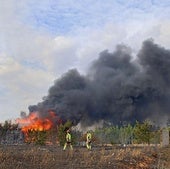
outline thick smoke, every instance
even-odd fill
[[[146,119],[150,119],[160,124],[166,121],[170,116],[169,109],[170,111],[170,51],[163,48],[154,43],[151,39],[144,42],[142,47],[135,59],[132,57],[130,49],[128,47],[121,45],[117,46],[116,51],[110,54],[107,50],[100,53],[99,58],[93,62],[87,75],[83,76],[75,69],[70,70],[60,78],[56,80],[53,86],[49,89],[48,94],[41,103],[29,107],[30,112],[39,111],[41,116],[45,116],[48,111],[51,110],[55,111],[60,118],[66,120],[72,120],[76,125],[79,121],[85,125],[90,125],[101,120],[102,120],[116,124],[120,124],[125,121],[132,123],[137,120],[142,121]]]

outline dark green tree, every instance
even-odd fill
[[[45,145],[47,140],[47,132],[49,131],[41,130],[43,131],[35,130],[28,130],[26,134],[25,142],[28,143],[33,143],[37,145]]]
[[[136,143],[145,143],[150,144],[150,143],[152,136],[152,126],[150,122],[150,121],[145,120],[144,122],[140,123],[137,121],[134,127],[134,135]]]
[[[65,142],[66,130],[67,129],[72,127],[72,122],[70,121],[65,122],[67,123],[61,124],[58,126],[58,130],[57,133],[58,131],[58,136],[57,136],[59,144],[62,146],[63,146]],[[74,136],[72,133],[72,142],[74,140]]]

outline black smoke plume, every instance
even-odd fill
[[[48,111],[51,110],[55,111],[60,118],[64,120],[71,120],[76,124],[80,122],[85,125],[90,125],[101,120],[115,124],[119,124],[124,121],[134,123],[136,120],[141,121],[148,119],[160,124],[167,121],[170,117],[170,50],[167,50],[154,43],[153,40],[145,40],[143,44],[142,48],[134,59],[129,48],[123,45],[118,45],[115,52],[111,53],[106,50],[100,53],[99,58],[93,62],[86,76],[81,75],[76,69],[70,70],[55,81],[54,85],[49,89],[48,94],[43,101],[33,106],[29,106],[30,112],[39,111],[41,116],[45,116]]]

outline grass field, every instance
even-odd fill
[[[170,169],[170,147],[161,148],[157,147],[150,146],[138,147],[93,147],[93,151],[89,151],[84,147],[74,147],[74,150],[72,151],[68,149],[65,151],[62,150],[62,147],[51,145],[46,146],[24,145],[0,145],[0,169],[61,169],[120,169]]]

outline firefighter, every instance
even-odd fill
[[[87,131],[86,138],[86,146],[88,150],[91,150],[91,145],[92,139],[92,135],[90,131]]]
[[[68,127],[66,130],[66,141],[64,145],[63,150],[65,150],[68,144],[69,147],[70,145],[70,149],[73,150],[73,147],[71,143],[72,140],[71,139],[70,129]]]

